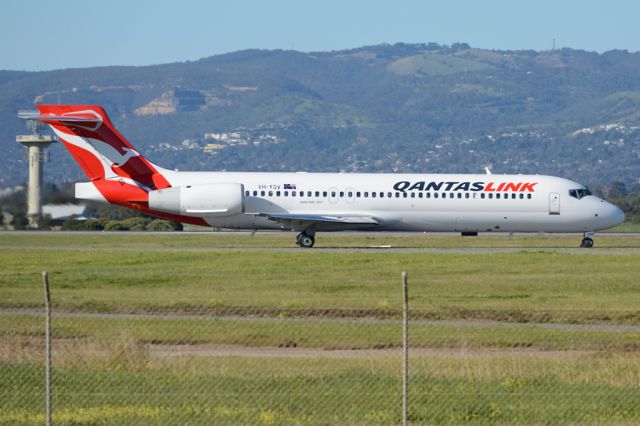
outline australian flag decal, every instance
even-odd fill
[[[286,184],[285,182],[284,187],[284,189],[287,190],[287,189],[290,190],[295,190],[296,188],[296,184]]]

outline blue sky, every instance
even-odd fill
[[[450,0],[428,1],[398,0],[393,1],[327,0],[314,1],[256,0],[199,1],[193,0],[110,0],[102,2],[70,0],[57,1],[16,0],[1,3],[0,16],[0,69],[39,70],[107,65],[142,65],[199,59],[207,56],[249,48],[292,49],[303,51],[336,50],[374,44],[402,42],[436,42],[442,44],[466,42],[477,48],[549,50],[555,37],[557,47],[569,47],[601,52],[613,49],[640,50],[640,2],[629,0],[554,0],[519,1],[515,0]]]

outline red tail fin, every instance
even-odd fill
[[[36,105],[40,113],[40,120],[49,124],[91,181],[95,182],[99,180],[114,180],[143,187],[145,191],[170,187],[169,183],[152,164],[136,151],[132,145],[116,130],[103,108],[99,106],[89,105]]]

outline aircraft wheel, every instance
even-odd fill
[[[593,241],[591,238],[587,237],[584,237],[582,241],[580,247],[585,248],[589,248],[593,247],[594,242]]]
[[[313,247],[315,241],[314,238],[303,233],[299,235],[298,239],[298,243],[301,247],[305,248],[309,248]]]

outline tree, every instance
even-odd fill
[[[19,211],[14,214],[10,224],[13,226],[13,229],[18,230],[23,230],[27,228],[29,224],[29,222],[26,213],[23,211]]]
[[[627,196],[627,192],[626,185],[622,182],[618,181],[614,181],[611,185],[608,191],[608,197],[613,198],[623,198]]]

